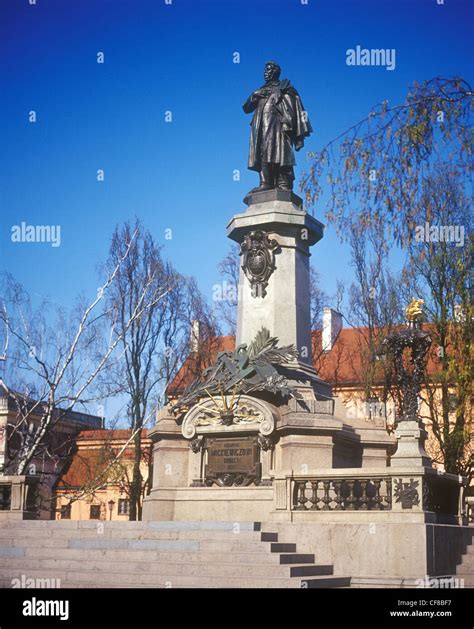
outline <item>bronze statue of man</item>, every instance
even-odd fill
[[[249,192],[251,193],[273,189],[292,190],[293,186],[295,161],[293,146],[297,152],[304,146],[304,138],[311,134],[312,129],[299,95],[288,79],[280,80],[281,67],[275,62],[270,60],[265,64],[264,73],[265,84],[253,92],[243,105],[244,113],[254,113],[251,123],[251,127],[248,168],[260,173],[260,185]]]

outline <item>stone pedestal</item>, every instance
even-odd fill
[[[328,468],[332,467],[333,459],[333,449],[334,445],[332,435],[317,434],[315,430],[312,434],[308,435],[296,433],[282,436],[280,440],[281,460],[281,469],[291,469],[301,472],[316,467]]]
[[[169,413],[163,409],[157,413],[157,421],[155,426],[150,432],[150,436],[154,442],[153,451],[153,487],[177,487],[188,486],[189,470],[189,441],[183,438],[180,427]]]
[[[281,345],[294,344],[300,353],[301,361],[310,365],[312,356],[310,314],[309,248],[322,238],[324,226],[310,215],[302,210],[302,200],[293,193],[279,190],[274,190],[250,195],[246,200],[250,205],[246,211],[233,217],[227,228],[227,236],[241,245],[246,237],[259,230],[265,233],[269,239],[276,241],[277,246],[272,253],[274,258],[274,267],[264,288],[264,295],[257,295],[243,269],[240,271],[236,345],[243,343],[250,343],[261,328],[266,327],[272,336],[277,336]]]
[[[357,467],[360,477],[372,472],[362,468],[362,453],[367,447],[383,461],[388,449],[394,447],[393,438],[380,430],[351,427],[333,415],[333,401],[310,400],[302,403],[294,399],[281,402],[280,407],[260,399],[241,395],[241,402],[248,407],[253,406],[261,415],[255,414],[255,421],[236,422],[228,426],[217,420],[209,420],[201,412],[214,407],[210,399],[203,399],[178,420],[167,407],[158,413],[157,425],[148,433],[154,444],[153,455],[153,485],[149,496],[144,499],[143,520],[183,520],[230,519],[280,520],[294,517],[290,501],[275,509],[274,500],[282,502],[283,497],[294,493],[293,476],[309,474],[311,470],[336,471],[344,478],[347,468]],[[209,460],[208,440],[253,436],[258,436],[261,475],[259,481],[244,485],[226,484],[220,486],[210,481],[205,471]],[[320,512],[310,511],[312,516]]]
[[[144,520],[178,520],[259,521],[266,531],[282,532],[282,539],[298,542],[298,551],[317,555],[320,562],[334,565],[335,573],[354,576],[360,585],[368,581],[390,586],[407,579],[414,586],[427,575],[447,574],[455,570],[469,532],[463,526],[462,494],[466,479],[433,470],[424,446],[428,434],[416,416],[417,384],[410,386],[410,375],[402,371],[398,384],[404,396],[404,417],[393,436],[387,434],[386,423],[349,417],[344,407],[332,395],[331,386],[320,378],[312,366],[309,265],[310,247],[323,237],[323,225],[302,210],[301,199],[292,193],[276,190],[247,196],[248,210],[233,217],[228,226],[228,236],[241,246],[236,352],[220,353],[200,387],[192,389],[191,397],[183,396],[177,416],[167,408],[159,413],[156,426],[149,434],[154,443],[153,486],[143,505]],[[390,338],[391,346],[401,355],[405,346],[414,347],[418,341],[427,346],[430,337],[412,328]],[[286,345],[296,346],[300,356],[287,352],[267,360],[261,357]],[[264,332],[249,352],[248,347],[263,328],[279,341],[273,343]],[[216,377],[221,386],[221,394],[216,394]]]
[[[421,421],[416,418],[401,420],[395,432],[398,443],[397,449],[391,460],[391,467],[405,467],[422,466],[431,467],[431,460],[425,450],[424,445],[428,436],[427,431],[421,426]]]
[[[274,511],[273,500],[277,493],[282,501],[281,487],[273,482],[273,476],[287,470],[292,474],[305,474],[307,470],[355,467],[368,463],[384,461],[394,440],[384,430],[352,425],[334,413],[334,402],[330,385],[319,377],[312,364],[309,263],[310,247],[322,239],[324,226],[302,209],[302,200],[291,192],[272,190],[246,197],[247,210],[234,216],[228,226],[228,236],[241,245],[242,254],[238,298],[238,323],[236,346],[251,343],[263,327],[278,340],[278,347],[294,345],[300,354],[291,362],[280,362],[276,374],[290,384],[297,397],[284,396],[264,386],[248,396],[237,390],[226,391],[224,396],[202,396],[194,401],[187,411],[176,417],[167,408],[159,412],[156,427],[149,433],[154,444],[153,487],[144,504],[143,519],[253,519],[279,519],[281,514]],[[257,448],[256,473],[252,464],[244,474],[231,472],[235,453],[228,441],[237,437],[243,437],[236,449]],[[215,443],[223,443],[221,450],[230,462],[225,474],[213,473],[209,460],[215,456]],[[234,404],[230,419],[219,406],[224,400],[228,406]],[[239,370],[238,356],[229,368]]]

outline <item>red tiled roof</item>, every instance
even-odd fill
[[[74,454],[68,466],[61,475],[57,483],[57,488],[76,488],[86,486],[99,476],[111,462],[115,455],[131,436],[131,429],[118,429],[116,430],[97,430],[83,431],[78,435],[77,442],[78,449]],[[121,455],[121,459],[130,460],[134,457],[133,441]],[[147,436],[147,429],[142,429],[142,439],[146,441],[143,445],[145,450],[150,448],[150,442]],[[102,441],[102,445],[86,445],[91,441]],[[118,439],[119,443],[112,446],[112,442]]]
[[[76,488],[85,486],[98,477],[100,473],[104,470],[108,463],[101,450],[81,450],[75,453],[69,466],[66,471],[62,474],[57,483],[57,488]]]
[[[131,433],[131,429],[103,429],[99,430],[89,430],[81,431],[78,435],[77,440],[98,440],[103,439],[107,441],[115,440],[120,439],[126,440],[130,437]],[[141,432],[142,439],[146,438],[148,433],[147,429],[145,427]]]
[[[364,374],[366,361],[362,358],[368,353],[367,328],[360,327],[358,328],[345,328],[341,329],[330,351],[322,351],[322,332],[318,330],[312,332],[313,346],[313,365],[320,377],[334,386],[341,385],[357,385],[364,381]],[[174,397],[182,393],[195,377],[198,372],[196,354],[190,354],[168,388],[168,395]],[[212,363],[218,351],[233,351],[235,347],[235,339],[232,335],[215,338],[215,346],[208,356],[207,365]],[[430,351],[427,367],[429,373],[437,372],[438,366],[434,351]],[[428,330],[429,325],[423,327]]]
[[[313,365],[320,376],[334,386],[339,386],[359,385],[364,382],[369,358],[369,345],[368,328],[362,327],[355,328],[342,328],[339,333],[330,351],[322,352],[322,331],[316,331],[312,332],[313,340]],[[427,362],[427,372],[432,375],[440,368],[432,345]],[[386,333],[380,334],[378,339],[376,334],[374,353],[380,352],[381,347],[377,345],[385,337]],[[426,324],[423,328],[429,331],[430,325]],[[377,363],[374,372],[377,374]]]

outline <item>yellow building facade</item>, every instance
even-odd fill
[[[95,430],[81,432],[77,439],[77,449],[66,469],[59,479],[54,489],[55,501],[55,519],[90,520],[107,521],[112,520],[123,521],[129,519],[130,501],[130,488],[134,459],[134,442],[131,430]],[[147,430],[143,428],[141,438],[140,469],[143,480],[143,499],[148,489],[148,480],[150,476],[150,461],[151,441],[147,438]]]

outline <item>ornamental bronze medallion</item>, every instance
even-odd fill
[[[278,246],[278,242],[274,239],[270,239],[267,233],[261,230],[255,230],[246,235],[241,245],[241,255],[243,256],[242,267],[246,276],[250,283],[253,297],[264,297],[266,294],[265,288],[267,287],[269,278],[275,268],[274,257],[274,253]]]

